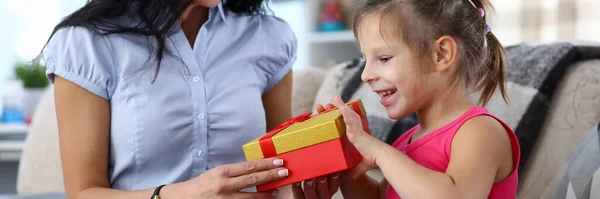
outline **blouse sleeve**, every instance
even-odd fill
[[[109,100],[114,90],[115,79],[114,63],[112,57],[112,53],[104,36],[100,35],[81,27],[67,27],[59,30],[54,34],[43,52],[43,57],[47,67],[46,71],[47,75],[51,82],[54,82],[54,77],[59,76],[78,85],[87,90],[105,99]]]
[[[266,77],[266,84],[263,90],[263,93],[270,91],[292,68],[297,58],[297,40],[294,33],[287,23],[280,19],[275,17],[271,17],[264,29],[265,35],[265,40],[264,51],[266,55],[263,59],[260,60],[259,67]]]

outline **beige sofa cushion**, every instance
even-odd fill
[[[519,171],[521,180],[518,196],[519,199],[539,199],[547,189],[554,189],[550,185],[560,169],[568,160],[578,146],[584,136],[588,134],[590,129],[600,120],[600,60],[593,60],[574,64],[567,72],[555,93],[546,118],[538,118],[546,120],[535,145],[528,163],[523,170]],[[526,104],[513,103],[509,106],[505,105],[497,92],[486,108],[493,114],[505,121],[514,129],[518,123],[518,118],[526,109]],[[518,101],[522,98],[529,99],[536,92],[509,82],[506,88],[511,101]]]
[[[531,164],[527,166],[525,171],[527,175],[523,182],[519,196],[520,199],[541,198],[544,192],[553,192],[556,187],[552,185],[554,177],[558,175],[560,170],[570,158],[584,138],[600,119],[600,60],[594,60],[575,64],[568,72],[554,97],[554,102],[550,108],[549,115],[540,136],[538,143],[534,149]],[[548,196],[544,198],[554,198]]]
[[[600,198],[600,142],[599,137],[600,123],[599,126],[594,126],[592,130],[585,137],[567,163],[563,166],[553,182],[549,187],[542,198],[547,199],[576,199],[580,198],[585,199],[593,199]]]
[[[55,112],[54,97],[52,86],[45,93],[33,118],[29,133],[26,139],[26,143],[19,166],[19,171],[17,181],[17,192],[20,194],[30,194],[52,192],[64,192],[64,188],[60,158],[58,140],[58,130]]]
[[[325,77],[327,71],[324,69],[316,67],[308,67],[306,68],[298,69],[294,69],[293,74],[292,104],[292,112],[293,116],[295,116],[306,113],[311,112],[314,110],[313,104],[318,91]]]

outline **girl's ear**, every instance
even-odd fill
[[[433,61],[436,71],[441,72],[448,70],[454,63],[456,59],[457,49],[457,43],[452,37],[448,36],[442,36],[435,42],[433,47],[434,59]]]

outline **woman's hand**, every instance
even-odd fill
[[[214,198],[243,199],[247,198],[268,199],[275,198],[279,194],[277,190],[262,193],[246,192],[241,192],[241,189],[249,188],[286,177],[288,173],[287,169],[281,167],[284,161],[280,159],[269,158],[267,159],[255,160],[227,165],[223,165],[207,171],[195,178],[182,183],[173,185],[172,189],[169,189],[169,185],[165,186],[165,196],[169,196],[178,192],[186,194],[181,198],[195,199]]]

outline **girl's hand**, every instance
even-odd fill
[[[346,126],[346,134],[349,140],[353,144],[363,157],[362,161],[359,165],[354,168],[350,170],[349,175],[353,178],[357,178],[365,173],[369,170],[377,167],[375,159],[379,156],[381,150],[385,144],[377,139],[366,133],[363,129],[361,118],[354,110],[348,109],[346,105],[343,101],[340,96],[336,96],[333,100],[333,104],[338,107],[340,112],[344,118],[344,122]]]
[[[303,182],[303,186],[299,183],[292,185],[293,194],[295,199],[329,199],[338,191],[339,187],[339,172],[331,175],[318,177],[318,178],[311,179]],[[317,113],[320,113],[336,107],[332,104],[328,104],[324,107],[320,104],[316,106]]]
[[[196,199],[213,198],[226,198],[241,199],[250,198],[271,199],[276,197],[278,193],[277,190],[261,193],[241,192],[241,189],[249,188],[258,185],[283,178],[289,174],[286,168],[280,168],[283,164],[283,160],[271,158],[267,159],[255,160],[227,165],[223,165],[207,171],[195,178],[182,183],[173,185],[172,189],[169,189],[169,185],[165,186],[164,190],[172,193],[179,192],[184,194],[182,198]]]
[[[327,176],[323,176],[303,182],[303,188],[300,183],[294,184],[292,186],[293,193],[294,199],[331,199],[334,194],[338,191],[339,185],[339,173],[338,173]]]

